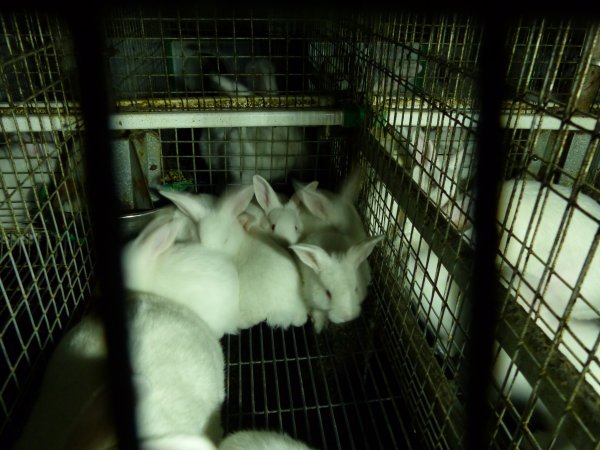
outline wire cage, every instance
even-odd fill
[[[164,205],[150,187],[167,185],[178,190],[219,194],[233,185],[246,184],[259,172],[281,192],[292,193],[292,181],[319,181],[319,185],[335,191],[354,165],[361,165],[365,179],[356,205],[369,234],[386,236],[369,258],[374,277],[360,319],[316,333],[311,324],[284,330],[261,324],[222,339],[226,363],[226,398],[221,417],[224,433],[253,428],[283,431],[317,449],[456,448],[467,446],[464,373],[473,359],[468,352],[471,335],[470,303],[495,301],[472,296],[473,255],[478,243],[474,222],[478,161],[486,152],[478,147],[481,116],[480,77],[485,28],[477,17],[451,13],[440,15],[397,11],[314,16],[286,11],[222,11],[187,8],[127,8],[109,9],[102,21],[107,83],[114,108],[108,120],[116,172],[105,176],[115,184],[123,219]],[[506,34],[506,93],[499,117],[505,149],[497,220],[498,318],[495,334],[489,404],[493,418],[486,448],[595,448],[600,437],[600,363],[598,355],[600,301],[595,287],[600,210],[598,133],[600,36],[596,22],[541,17],[514,19]],[[72,40],[61,17],[47,13],[2,13],[0,92],[3,143],[0,156],[2,166],[0,286],[2,442],[10,445],[21,430],[33,403],[45,363],[61,336],[88,307],[95,287],[93,243],[82,169],[85,129],[79,104],[80,92]]]

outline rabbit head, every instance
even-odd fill
[[[321,190],[317,190],[316,185],[309,188],[308,186],[297,190],[294,195],[309,214],[304,214],[305,233],[310,233],[317,230],[332,227],[343,233],[347,234],[354,243],[363,240],[367,235],[365,231],[360,217],[353,204],[352,200],[345,195],[343,190],[341,194],[335,194]]]
[[[469,176],[466,169],[470,164],[470,158],[465,147],[453,150],[447,157],[437,154],[432,143],[428,138],[424,130],[418,128],[410,132],[404,129],[400,132],[409,143],[409,151],[414,155],[414,164],[411,175],[413,180],[417,182],[421,188],[439,207],[443,207],[455,198],[459,183],[465,180]]]
[[[300,214],[299,198],[295,193],[290,200],[284,204],[282,202],[267,180],[259,175],[254,175],[253,180],[254,190],[257,201],[265,213],[265,223],[262,224],[262,228],[272,236],[275,240],[280,241],[288,245],[296,243],[305,229]],[[300,188],[301,189],[315,190],[318,184],[316,181]]]
[[[254,194],[253,186],[246,186],[226,194],[215,202],[210,201],[204,197],[183,192],[161,191],[161,194],[170,199],[180,210],[198,223],[198,234],[200,241],[205,247],[223,252],[232,255],[236,254],[244,235],[244,229],[238,217],[245,212]]]
[[[370,281],[370,274],[366,260],[378,242],[383,239],[383,235],[369,238],[348,248],[346,252],[337,253],[335,252],[329,253],[319,246],[314,244],[302,243],[290,246],[301,262],[313,272],[316,276],[304,279],[305,299],[316,309],[327,312],[328,319],[335,323],[343,323],[354,319],[360,315],[361,305],[367,295],[367,287]]]
[[[246,64],[247,84],[253,92],[271,94],[277,94],[278,89],[274,74],[275,73],[275,69],[271,61],[266,58],[253,58]]]

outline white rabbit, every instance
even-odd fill
[[[303,264],[301,266],[303,292],[304,298],[309,308],[316,331],[321,333],[328,321],[339,324],[352,320],[359,316],[361,309],[361,305],[367,294],[367,288],[371,280],[370,268],[367,259],[377,243],[382,240],[383,236],[372,237],[355,244],[347,235],[334,231],[326,231],[309,234],[299,243],[289,247]]]
[[[414,162],[411,175],[413,179],[437,206],[442,207],[455,199],[460,185],[468,179],[470,175],[472,162],[472,148],[465,146],[451,149],[449,156],[445,158],[436,152],[433,144],[425,132],[419,128],[412,129],[402,128],[401,133],[409,142],[408,149],[414,156]]]
[[[44,186],[49,188],[58,165],[58,150],[53,140],[51,133],[45,133],[35,138],[33,134],[24,133],[19,138],[15,135],[10,138],[6,145],[0,147],[0,223],[4,228],[11,229],[22,227],[30,223],[33,219],[38,207],[36,200],[38,189]]]
[[[306,444],[292,438],[287,434],[273,431],[245,430],[233,433],[226,437],[219,445],[219,450],[312,450]]]
[[[435,337],[435,347],[445,355],[453,356],[460,352],[465,342],[465,327],[463,311],[464,301],[464,293],[452,277],[437,255],[407,218],[404,227],[404,232],[409,238],[409,244],[403,246],[402,251],[406,258],[405,274],[400,275],[406,283],[406,288],[410,293],[410,297],[416,307],[419,318],[424,321]]]
[[[302,134],[302,128],[281,126],[277,127],[245,127],[222,129],[218,131],[211,130],[212,137],[209,141],[208,130],[202,134],[200,148],[202,157],[206,160],[210,167],[219,170],[226,169],[235,183],[250,184],[254,174],[259,174],[265,178],[271,180],[285,178],[290,167],[298,168],[304,165],[306,153],[306,147]],[[254,94],[245,85],[222,75],[210,75],[209,79],[223,92],[232,96],[248,96]],[[273,76],[274,70],[269,60],[252,61],[251,59],[247,73],[254,73],[258,70],[263,71],[263,82],[255,81],[261,87],[272,91],[268,93],[276,93],[275,80]],[[222,142],[212,143],[215,139]]]
[[[259,228],[268,233],[276,240],[288,245],[298,242],[304,230],[304,218],[306,214],[300,204],[300,200],[297,193],[284,203],[281,196],[274,191],[269,182],[259,175],[254,175],[253,180],[254,191],[257,201],[264,213],[259,219]],[[317,188],[318,182],[314,181],[305,186],[299,188],[313,191]]]
[[[159,295],[186,306],[207,322],[218,338],[225,333],[236,333],[239,310],[239,283],[237,271],[231,260],[220,252],[207,248],[198,242],[175,243],[180,227],[180,222],[165,216],[154,219],[138,237],[124,246],[122,257],[125,286],[129,289]]]
[[[295,195],[310,214],[301,214],[305,235],[332,227],[341,233],[346,234],[353,243],[363,241],[367,236],[363,223],[354,205],[360,191],[363,182],[364,174],[361,168],[355,168],[343,183],[339,193],[335,193],[321,189],[316,189],[316,185],[312,184],[305,186],[296,186]]]
[[[202,246],[220,254],[234,263],[239,275],[240,294],[238,327],[245,329],[266,320],[269,325],[286,328],[291,325],[300,326],[307,321],[307,311],[301,295],[301,282],[297,264],[289,253],[262,233],[249,233],[243,228],[248,220],[255,218],[245,213],[254,194],[252,186],[246,186],[224,195],[214,207],[201,210],[198,202],[192,203],[188,197],[170,193],[169,197],[182,211],[194,215],[199,222],[199,235]]]
[[[404,218],[403,235],[407,238],[394,243],[400,245],[400,250],[405,259],[407,274],[401,274],[420,320],[424,322],[435,337],[435,347],[445,355],[453,356],[460,352],[465,342],[463,304],[464,293],[439,258],[409,219]],[[462,237],[468,241],[472,230],[468,230],[471,198],[459,190],[460,185],[468,176],[467,168],[471,165],[472,153],[464,149],[453,148],[446,162],[443,155],[438,155],[424,131],[418,128],[414,129],[411,136],[405,128],[400,131],[409,141],[409,150],[416,156],[411,174],[412,178],[439,208],[449,222],[459,231],[463,232]],[[393,212],[397,212],[398,206],[394,200],[391,204]]]
[[[132,370],[132,381],[137,392],[136,407],[137,432],[140,439],[150,443],[181,435],[197,436],[206,435],[218,440],[221,436],[220,411],[225,396],[224,363],[223,349],[207,324],[186,308],[163,298],[147,294],[129,293],[126,302],[126,309]],[[52,355],[45,372],[39,397],[15,450],[79,450],[86,449],[103,450],[115,443],[114,429],[111,417],[107,373],[107,356],[102,322],[94,315],[85,317],[63,337]],[[148,449],[161,447],[147,445]]]
[[[140,443],[140,450],[217,450],[217,448],[211,440],[203,436],[176,435],[178,436],[171,436],[164,438],[154,439],[146,441]]]
[[[560,334],[559,349],[579,372],[586,370],[585,377],[590,386],[600,394],[600,351],[597,342],[600,337],[600,319],[588,320],[580,320],[571,318],[566,321]],[[560,330],[560,319],[548,305],[541,304],[536,311],[532,311],[531,315],[543,332],[551,339],[555,339]],[[589,359],[590,363],[586,368]]]
[[[564,312],[600,226],[600,204],[585,194],[579,193],[576,198],[576,207],[569,205],[568,200],[572,195],[572,187],[553,185],[549,188],[534,180],[509,180],[503,184],[499,198],[500,250],[503,258],[497,261],[502,271],[515,270],[536,288],[542,279],[547,280],[548,284],[543,293],[544,302],[560,317]],[[594,319],[600,317],[600,279],[596,274],[600,272],[600,252],[595,251],[570,316],[577,319]],[[553,273],[544,275],[545,268],[551,265],[554,242],[560,238],[561,223],[569,207],[573,209],[572,217],[566,227],[555,262]],[[508,268],[504,261],[510,263]],[[532,254],[527,258],[528,251]]]

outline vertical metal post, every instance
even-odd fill
[[[120,448],[137,449],[134,414],[134,394],[131,382],[131,370],[127,346],[127,332],[124,308],[124,294],[120,261],[121,245],[118,226],[118,205],[113,178],[114,170],[108,132],[109,97],[106,85],[107,80],[103,57],[103,45],[101,29],[102,11],[88,5],[80,7],[70,7],[67,14],[73,37],[79,75],[79,86],[85,126],[85,142],[87,193],[92,221],[95,259],[95,273],[100,295],[99,308],[104,321],[108,351],[109,383],[111,388],[112,411]]]
[[[467,348],[467,360],[464,370],[466,401],[465,411],[468,428],[466,435],[466,448],[476,450],[489,449],[491,428],[493,415],[489,401],[489,393],[492,371],[494,336],[498,315],[497,277],[495,262],[495,257],[498,246],[498,239],[496,227],[497,194],[502,172],[502,167],[505,161],[501,127],[499,118],[504,92],[506,25],[503,14],[493,9],[483,17],[483,41],[481,47],[480,106],[481,110],[478,132],[478,152],[476,176],[476,188],[474,220],[476,247],[475,251],[469,307],[470,319],[469,342]]]

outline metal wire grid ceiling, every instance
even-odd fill
[[[373,87],[373,116],[367,121],[365,158],[373,169],[363,209],[375,233],[386,232],[386,263],[378,268],[376,281],[387,301],[381,308],[390,355],[398,377],[407,380],[402,389],[428,448],[456,448],[463,438],[461,390],[455,377],[463,359],[460,336],[464,331],[460,310],[461,297],[468,288],[469,235],[449,212],[457,210],[468,213],[470,200],[469,181],[473,174],[474,131],[478,118],[473,82],[477,79],[477,39],[463,41],[461,36],[478,36],[477,25],[462,18],[440,18],[441,27],[403,16],[396,21],[365,20],[364,34],[377,30],[375,41],[387,40],[385,56],[363,52],[371,72],[365,83]],[[593,113],[597,105],[583,106],[585,98],[597,98],[598,86],[582,90],[593,71],[593,57],[598,40],[597,27],[566,22],[558,23],[542,20],[531,23],[522,20],[508,34],[509,65],[507,81],[514,100],[507,103],[505,143],[510,149],[505,171],[507,178],[529,177],[573,187],[598,200],[596,187],[598,138]],[[490,448],[506,448],[519,445],[529,448],[546,448],[554,438],[559,446],[570,440],[583,448],[593,442],[599,396],[583,382],[597,383],[597,360],[588,357],[597,353],[597,330],[583,336],[576,323],[558,315],[550,318],[532,314],[535,324],[523,318],[524,310],[509,296],[502,310],[500,341],[503,347],[497,355],[495,411],[497,422]],[[561,203],[553,195],[562,194],[565,223],[583,212],[597,226],[598,218],[579,204],[567,204],[570,188],[550,188],[551,201]],[[520,284],[503,274],[503,285],[519,285],[517,297],[526,297],[528,288],[552,295],[552,287],[545,291],[548,282],[533,286],[521,277]],[[597,244],[586,240],[585,249],[575,266],[586,271]],[[421,36],[427,45],[421,46],[413,31],[410,47],[393,41],[408,30],[428,30]],[[555,421],[549,430],[544,422],[544,407],[550,409]],[[560,124],[546,121],[549,115],[571,116]],[[419,72],[412,72],[408,54],[414,54]],[[556,277],[562,276],[552,261],[546,268]],[[523,394],[523,373],[527,376],[529,393]],[[517,195],[511,197],[515,210],[520,200]],[[423,184],[431,176],[437,180],[433,185]],[[515,267],[504,256],[502,266]],[[390,69],[390,61],[399,61],[395,71]],[[444,193],[452,200],[443,206]],[[596,323],[592,321],[584,326],[595,329]],[[540,191],[540,209],[544,202]]]
[[[13,421],[22,413],[23,403],[36,383],[35,371],[73,318],[79,306],[89,299],[92,268],[89,241],[89,220],[85,211],[81,181],[81,134],[75,130],[64,131],[37,120],[38,115],[52,115],[61,123],[67,123],[76,88],[70,77],[74,68],[69,41],[61,21],[48,14],[0,14],[0,163],[1,167],[0,184],[0,333],[1,338],[0,393],[1,417],[0,433],[5,439],[19,428]]]

